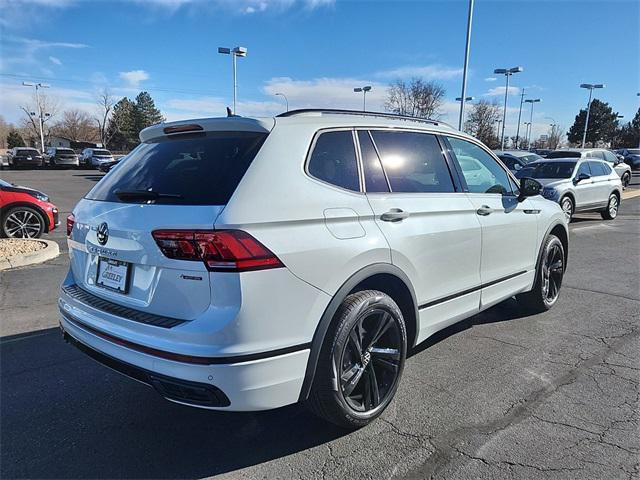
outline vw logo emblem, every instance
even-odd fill
[[[103,222],[98,226],[97,231],[97,238],[98,242],[102,245],[106,244],[108,240],[109,234],[108,226],[106,222]]]

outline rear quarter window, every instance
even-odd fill
[[[327,183],[349,190],[356,191],[360,190],[357,161],[352,131],[332,131],[322,133],[316,138],[307,168],[309,174],[314,177]]]
[[[154,200],[154,203],[188,205],[223,205],[227,203],[267,137],[267,133],[255,132],[209,132],[211,133],[184,136],[177,138],[163,138],[158,141],[141,144],[122,161],[119,166],[102,179],[87,195],[87,199],[100,201],[121,202],[117,192],[151,191],[168,196]],[[141,203],[143,200],[133,202],[126,200],[131,203]]]

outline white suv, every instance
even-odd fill
[[[568,224],[558,204],[539,197],[540,183],[527,178],[518,182],[490,150],[476,140],[442,123],[390,115],[328,110],[300,110],[265,119],[234,117],[192,120],[155,125],[140,132],[142,145],[106,176],[77,205],[67,222],[71,269],[63,282],[59,303],[64,337],[104,364],[153,387],[167,399],[192,406],[233,411],[265,410],[304,400],[322,417],[346,427],[361,427],[379,415],[392,400],[402,373],[407,351],[441,329],[517,294],[527,307],[545,311],[557,301],[568,254]]]

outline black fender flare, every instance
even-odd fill
[[[380,274],[387,274],[395,276],[405,284],[411,295],[415,312],[416,326],[416,330],[419,317],[417,302],[415,292],[411,282],[406,274],[399,268],[393,264],[385,263],[377,263],[365,267],[353,274],[337,291],[326,308],[317,326],[311,343],[311,347],[304,378],[299,398],[299,401],[303,401],[308,398],[314,379],[321,350],[329,327],[337,310],[343,301],[354,288],[369,277]],[[410,348],[414,345],[407,345]]]

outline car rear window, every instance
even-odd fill
[[[267,133],[249,132],[212,132],[205,134],[191,135],[180,138],[166,138],[150,143],[143,143],[133,151],[111,172],[100,181],[87,195],[86,199],[115,202],[122,202],[122,192],[155,192],[160,196],[152,202],[166,204],[191,205],[225,205],[228,201],[267,137]],[[125,198],[126,203],[143,203],[149,201],[143,198],[137,199]]]
[[[580,158],[582,153],[578,152],[557,150],[559,151],[554,151],[549,153],[546,157],[547,159],[562,158]]]
[[[109,156],[112,154],[107,150],[102,150],[94,149],[93,151],[93,155],[98,155]]]
[[[57,150],[56,148],[56,153],[61,154],[72,154],[76,153],[71,149],[65,148],[58,148]]]

